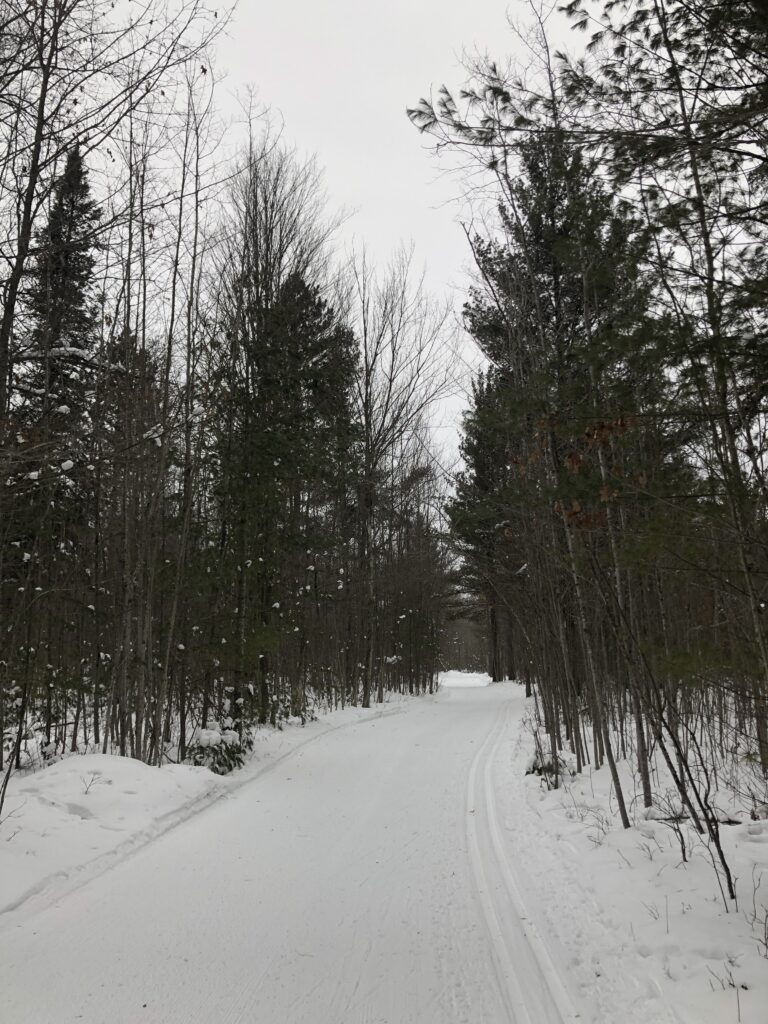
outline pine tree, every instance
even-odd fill
[[[504,494],[508,485],[510,450],[508,435],[509,412],[498,373],[490,368],[473,382],[471,407],[464,417],[461,450],[465,469],[457,476],[455,496],[448,505],[450,523],[463,563],[463,584],[482,605],[488,616],[488,670],[494,681],[502,678],[514,668],[502,664],[503,630],[502,624],[506,602],[501,595],[506,585],[504,570],[510,554],[504,535],[508,525],[508,495]]]
[[[275,288],[273,301],[263,306],[258,285],[247,273],[233,278],[228,332],[232,342],[223,376],[230,411],[226,432],[220,440],[222,540],[221,555],[236,567],[235,634],[227,666],[240,690],[259,665],[258,717],[263,721],[275,714],[276,700],[270,682],[274,661],[280,659],[282,679],[290,681],[292,711],[302,713],[305,669],[315,637],[309,635],[307,600],[297,598],[298,580],[305,584],[306,566],[321,559],[314,553],[340,550],[344,525],[335,512],[344,506],[354,454],[354,431],[351,396],[355,363],[354,338],[316,288],[294,272]]]

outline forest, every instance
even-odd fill
[[[287,145],[266,111],[247,95],[233,127],[216,107],[215,49],[230,16],[198,0],[172,5],[153,0],[121,7],[107,0],[4,0],[0,8],[0,638],[0,756],[8,773],[32,757],[50,760],[80,748],[120,753],[154,764],[184,759],[226,770],[246,755],[251,725],[311,715],[314,707],[380,702],[386,689],[417,693],[434,688],[449,558],[439,510],[444,481],[434,466],[427,413],[450,385],[444,353],[454,330],[447,311],[426,294],[407,246],[377,269],[362,250],[342,259],[333,247],[340,216],[329,210],[317,162]]]
[[[729,0],[642,0],[599,4],[574,0],[558,9],[584,44],[577,58],[551,43],[553,9],[532,4],[533,18],[517,33],[528,59],[523,67],[478,58],[462,90],[444,89],[410,109],[412,122],[486,187],[490,213],[465,228],[477,270],[465,308],[466,327],[486,357],[464,422],[462,470],[447,508],[467,587],[489,616],[492,677],[523,680],[538,700],[538,767],[556,787],[565,771],[608,765],[621,822],[629,829],[634,808],[658,805],[657,766],[675,785],[665,816],[672,822],[688,818],[705,838],[728,899],[735,898],[733,878],[721,846],[722,809],[714,801],[718,789],[734,790],[756,819],[766,815],[768,763],[767,341],[768,13],[762,4]],[[634,765],[635,791],[623,792],[616,761],[630,758]]]

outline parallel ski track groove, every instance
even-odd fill
[[[502,1000],[511,1024],[574,1024],[582,1020],[575,1008],[546,947],[526,908],[506,853],[496,810],[492,771],[506,734],[510,708],[502,708],[494,725],[473,760],[468,777],[466,818],[468,846],[478,896],[493,952],[494,967]]]

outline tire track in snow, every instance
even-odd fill
[[[493,779],[493,766],[507,731],[510,708],[508,704],[500,710],[495,724],[473,760],[468,777],[466,818],[468,846],[479,900],[490,939],[499,991],[511,1024],[572,1024],[581,1020],[560,977],[543,940],[535,927],[526,908],[506,853],[497,815]]]

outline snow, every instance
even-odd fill
[[[400,705],[387,704],[386,711],[349,708],[321,716],[304,727],[288,723],[283,730],[256,730],[253,757],[245,769],[226,777],[215,775],[206,767],[166,764],[160,770],[130,758],[96,753],[72,755],[43,768],[21,772],[12,776],[0,824],[0,917],[28,902],[44,903],[117,863],[129,852],[158,837],[204,807],[231,793],[311,738],[343,724],[389,712]],[[195,730],[189,741],[204,747],[233,742],[237,734],[217,728]]]
[[[218,730],[212,729],[197,729],[193,737],[192,741],[201,747],[219,746],[222,742],[228,742],[224,738],[223,734]],[[234,737],[237,738],[236,732]]]
[[[725,914],[709,860],[699,843],[683,866],[668,824],[642,815],[634,801],[635,828],[618,828],[607,770],[572,779],[567,790],[547,791],[541,778],[524,774],[534,749],[523,690],[514,683],[492,684],[483,674],[443,673],[438,694],[369,710],[348,708],[301,727],[258,731],[253,758],[243,770],[222,778],[187,766],[148,767],[134,761],[99,755],[73,756],[44,770],[12,778],[0,843],[0,975],[4,1020],[173,1024],[215,1019],[225,1024],[626,1024],[728,1024],[766,1024],[768,973],[752,929],[753,866],[768,890],[768,821],[748,821],[722,829],[743,892],[740,913]]]
[[[439,679],[439,687],[447,688],[485,687],[491,685],[491,680],[490,676],[484,673],[475,673],[456,671],[448,671],[440,674]]]
[[[730,866],[738,878],[739,908],[726,912],[708,848],[692,829],[683,822],[687,862],[683,863],[680,845],[670,822],[657,820],[670,812],[657,807],[646,813],[629,761],[619,761],[619,771],[634,827],[622,830],[607,767],[571,778],[563,789],[548,791],[542,778],[524,773],[534,756],[533,739],[525,721],[531,705],[518,695],[510,710],[516,736],[497,765],[499,813],[525,898],[538,907],[544,932],[570,978],[571,988],[586,1021],[652,1024],[766,1024],[768,1013],[768,947],[759,944],[759,921],[768,922],[768,821],[749,821],[720,828]],[[719,798],[723,818],[734,819],[738,811],[724,792]],[[665,794],[664,778],[654,778],[656,793]],[[762,888],[755,894],[753,881],[763,875]]]
[[[206,769],[168,765],[158,771],[136,760],[109,755],[91,754],[69,757],[33,774],[23,774],[13,778],[3,812],[2,837],[5,841],[0,860],[0,913],[14,908],[55,881],[73,877],[106,854],[117,855],[139,842],[159,834],[163,826],[181,819],[215,791],[215,777]]]

